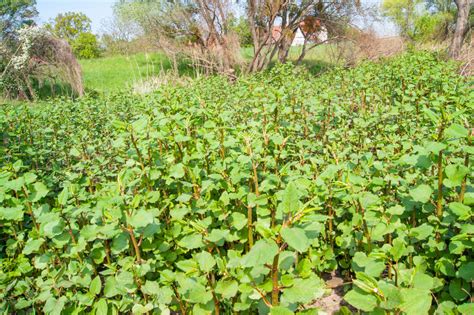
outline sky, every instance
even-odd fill
[[[113,15],[112,6],[117,0],[37,0],[37,4],[36,6],[39,13],[39,20],[40,24],[46,23],[60,13],[71,12],[82,12],[90,18],[92,22],[92,31],[95,33],[101,33],[105,21]]]
[[[60,13],[69,12],[81,12],[87,15],[92,21],[92,31],[98,34],[102,33],[104,24],[113,14],[112,6],[117,0],[37,0],[37,8],[39,12],[39,20],[40,24],[46,23]],[[377,34],[381,36],[391,36],[397,34],[395,26],[391,23],[384,21],[382,22],[372,23],[372,27]],[[364,0],[361,2],[368,4],[379,5],[381,0]]]

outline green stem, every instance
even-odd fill
[[[459,202],[463,203],[466,190],[467,180],[468,174],[466,174],[463,179],[462,184],[461,182],[461,187],[459,195]],[[464,163],[464,165],[467,169],[469,166],[469,155],[470,154],[466,153]]]
[[[274,258],[273,260],[271,272],[272,280],[272,292],[271,294],[272,306],[278,306],[279,302],[279,291],[278,276],[278,272],[279,254],[277,254]]]
[[[247,206],[247,216],[248,222],[247,220],[248,236],[248,249],[250,252],[250,250],[253,246],[253,209],[251,206]]]
[[[437,217],[441,219],[442,217],[443,211],[442,206],[443,194],[442,189],[443,183],[443,171],[442,164],[443,154],[443,150],[440,150],[440,151],[438,155],[438,162],[437,166],[438,170],[438,189],[437,200],[436,213]]]

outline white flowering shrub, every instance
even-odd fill
[[[80,95],[82,94],[82,81],[80,68],[67,43],[51,36],[44,28],[36,26],[28,26],[17,30],[15,43],[9,45],[4,43],[0,44],[0,91],[2,91],[3,97],[9,98],[32,99],[36,99],[35,83],[40,83],[48,78],[54,80],[59,77],[68,84]]]
[[[29,27],[24,27],[18,31],[19,47],[19,55],[13,56],[11,60],[12,66],[17,70],[21,70],[26,68],[31,58],[32,52],[34,46],[36,42],[43,40],[47,36],[47,32],[43,28],[36,26]]]

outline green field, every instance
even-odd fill
[[[221,77],[203,77],[184,86],[162,85],[158,91],[145,95],[118,92],[134,80],[131,72],[146,78],[148,62],[141,54],[136,73],[130,59],[115,58],[90,61],[84,64],[89,86],[115,92],[73,100],[59,99],[39,104],[7,104],[0,107],[0,314],[316,314],[327,310],[324,301],[336,299],[340,314],[473,314],[474,229],[472,208],[474,204],[472,125],[474,93],[464,77],[457,75],[457,65],[427,53],[411,53],[377,63],[365,62],[354,68],[332,69],[319,76],[289,65],[275,66],[271,71],[242,77],[233,83]],[[102,70],[107,80],[98,75]]]
[[[147,54],[143,53],[127,56],[120,55],[88,60],[79,60],[83,71],[84,82],[86,89],[102,92],[110,92],[123,91],[128,89],[134,85],[155,76],[159,76],[166,72],[171,70],[171,65],[169,59],[162,53],[156,52]],[[327,50],[327,46],[322,46],[309,52],[306,59],[303,64],[313,72],[317,72],[331,64],[330,62]],[[190,76],[194,76],[194,71],[183,62],[179,66],[179,75]],[[242,56],[246,61],[252,58],[252,48],[242,48]],[[300,48],[292,48],[290,51],[290,61],[296,61]]]
[[[134,84],[150,77],[158,75],[163,71],[169,70],[171,67],[169,60],[161,53],[142,53],[128,56],[120,55],[88,60],[79,60],[83,71],[84,82],[86,89],[90,89],[108,92],[125,90]]]

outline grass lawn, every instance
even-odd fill
[[[102,92],[108,92],[119,91],[127,88],[138,82],[154,76],[158,76],[162,71],[171,70],[171,63],[164,54],[158,52],[156,53],[141,53],[128,56],[120,55],[87,60],[80,60],[83,72],[84,80],[86,89],[90,89]],[[308,52],[303,63],[311,72],[316,73],[330,64],[328,50],[327,46],[320,46]],[[296,61],[301,50],[301,47],[292,47],[289,56],[289,61]],[[194,71],[184,63],[179,65],[179,74],[192,75]],[[252,47],[242,48],[242,55],[245,60],[251,60],[253,53]]]
[[[117,91],[128,88],[135,83],[147,78],[158,75],[161,71],[171,69],[171,64],[164,54],[158,53],[139,53],[139,54],[128,56],[120,55],[87,60],[80,60],[86,89],[91,89],[103,92]],[[184,64],[179,67],[183,72],[187,71]]]

